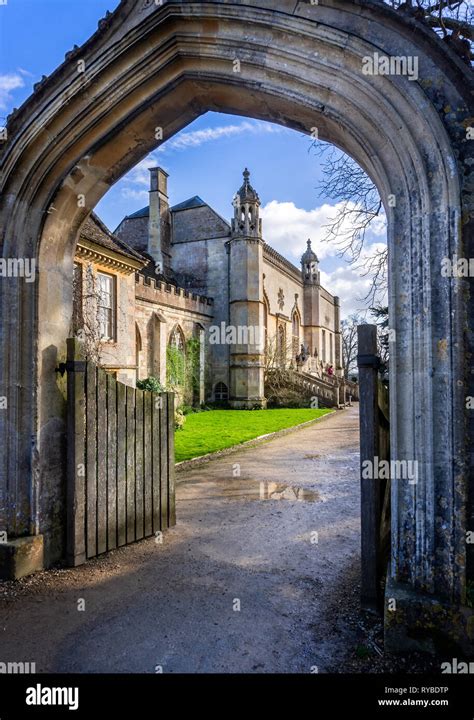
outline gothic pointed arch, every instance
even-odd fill
[[[292,323],[292,358],[294,359],[298,354],[300,350],[301,336],[301,316],[298,308],[295,302],[295,305],[292,311],[291,321]]]
[[[263,315],[264,347],[264,351],[266,356],[268,352],[269,342],[269,326],[270,306],[269,299],[267,294],[265,288],[263,288]]]
[[[181,326],[177,323],[173,328],[170,333],[168,342],[169,346],[177,349],[184,353],[186,352],[186,342],[184,332]]]
[[[11,280],[0,283],[0,395],[10,407],[8,418],[0,412],[0,496],[0,526],[13,538],[35,533],[45,535],[45,564],[55,563],[63,554],[65,476],[60,459],[65,437],[64,393],[58,391],[57,365],[63,360],[72,311],[71,277],[77,236],[83,222],[112,185],[151,151],[209,109],[268,120],[310,135],[316,126],[320,138],[338,146],[354,158],[376,183],[388,215],[390,327],[396,337],[390,362],[391,414],[391,455],[396,460],[416,463],[419,470],[416,486],[392,483],[392,548],[389,581],[408,590],[426,610],[435,597],[452,609],[465,608],[468,585],[474,581],[474,546],[466,545],[467,518],[474,516],[474,471],[471,460],[474,424],[466,409],[466,396],[474,397],[474,376],[470,371],[474,345],[474,278],[446,277],[439,272],[443,259],[474,255],[473,144],[465,131],[472,126],[474,86],[470,69],[434,32],[410,14],[397,12],[376,0],[331,0],[321,3],[258,0],[229,2],[155,3],[142,0],[122,0],[85,44],[70,51],[61,66],[36,86],[32,96],[7,118],[6,139],[0,146],[0,230],[1,258],[33,258],[41,269],[36,285]],[[408,76],[364,72],[365,62],[381,55],[416,57],[423,76],[413,83]],[[232,73],[228,38],[239,51],[245,72]],[[247,217],[248,231],[259,235],[255,218]],[[86,72],[76,72],[81,60]]]
[[[141,379],[140,376],[141,361],[143,348],[142,335],[138,323],[135,323],[135,349],[136,371],[136,378],[137,380]]]

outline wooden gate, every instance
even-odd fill
[[[174,397],[172,393],[154,394],[124,385],[90,361],[84,361],[81,346],[77,339],[68,339],[67,391],[67,560],[70,566],[80,565],[88,559],[116,548],[153,535],[175,524],[174,455]]]
[[[359,406],[360,418],[361,505],[361,601],[365,608],[380,609],[382,597],[382,582],[386,572],[390,551],[390,479],[380,479],[378,470],[382,463],[390,462],[390,431],[388,390],[381,382],[379,376],[380,359],[377,348],[377,325],[358,325]],[[367,473],[367,467],[371,467],[375,472]]]

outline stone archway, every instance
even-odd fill
[[[428,617],[434,598],[440,599],[448,625],[455,607],[465,619],[466,580],[473,567],[467,563],[466,530],[472,527],[472,465],[468,449],[474,438],[474,420],[466,421],[465,396],[474,394],[467,361],[472,351],[473,307],[468,279],[440,277],[441,258],[472,255],[473,231],[472,199],[467,194],[472,183],[474,143],[466,141],[466,128],[472,121],[472,81],[465,66],[429,29],[373,0],[327,0],[322,4],[277,0],[202,2],[166,2],[159,6],[147,0],[122,0],[117,10],[99,23],[99,31],[83,46],[70,52],[59,69],[38,85],[30,99],[8,119],[8,139],[2,147],[1,237],[3,258],[35,258],[39,265],[39,282],[30,285],[14,277],[1,281],[0,396],[7,398],[8,412],[0,412],[2,455],[0,463],[0,524],[12,536],[44,535],[46,565],[60,558],[64,544],[64,400],[55,369],[64,356],[72,305],[71,280],[75,241],[80,225],[111,185],[161,142],[210,109],[274,121],[309,134],[317,128],[319,136],[339,146],[356,159],[376,183],[387,210],[390,259],[390,305],[396,339],[392,351],[392,448],[395,458],[419,462],[418,485],[393,484],[391,593],[400,597],[399,628],[410,627],[410,609],[418,603]],[[365,76],[362,71],[363,58],[375,54],[418,56],[420,81],[401,76]]]

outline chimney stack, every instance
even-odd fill
[[[167,182],[168,174],[160,167],[150,169],[149,215],[148,252],[155,262],[158,274],[164,273],[169,264],[169,204],[167,186]]]

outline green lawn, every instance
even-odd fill
[[[175,440],[176,462],[186,460],[230,447],[269,433],[301,424],[319,417],[332,411],[327,409],[271,409],[265,410],[240,411],[236,410],[214,410],[186,415],[186,422],[183,429],[176,431]]]

